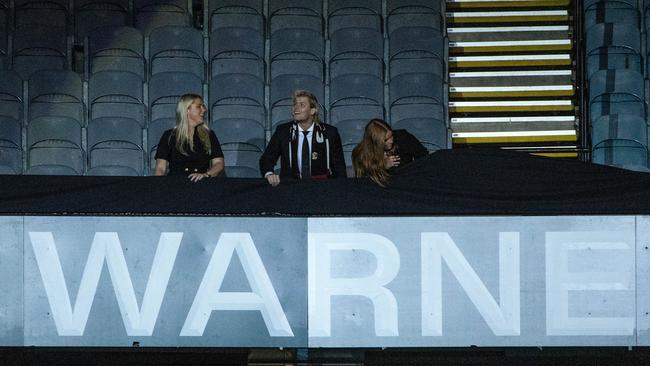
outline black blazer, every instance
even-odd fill
[[[400,157],[400,166],[404,165],[424,156],[428,155],[428,150],[421,144],[417,138],[407,131],[403,129],[393,130],[393,140],[396,150],[397,155]]]
[[[311,176],[318,176],[325,175],[329,178],[343,178],[347,176],[346,169],[340,136],[336,128],[328,124],[320,123],[315,125],[312,135],[312,147]],[[299,179],[299,169],[297,165],[298,125],[294,121],[278,125],[259,161],[261,176],[268,172],[273,172],[276,162],[280,157],[280,178],[290,178]],[[329,148],[329,170],[328,165],[328,146]]]

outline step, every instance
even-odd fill
[[[570,85],[542,85],[538,86],[513,86],[497,87],[493,86],[483,87],[450,87],[450,97],[457,98],[496,98],[501,97],[506,98],[513,97],[540,97],[563,96],[571,96],[575,94],[574,86]]]
[[[489,113],[512,112],[529,112],[544,111],[549,112],[574,111],[573,101],[569,100],[510,100],[508,101],[452,101],[448,103],[450,113]]]
[[[505,86],[548,85],[571,85],[573,81],[573,74],[572,70],[566,69],[558,70],[541,70],[501,71],[453,71],[449,73],[450,86],[457,87],[480,86]]]
[[[447,12],[446,16],[448,24],[487,23],[526,23],[561,22],[565,22],[569,20],[569,15],[567,10],[534,10],[530,11],[475,11]]]
[[[449,54],[482,53],[524,52],[529,51],[541,52],[548,51],[564,51],[571,50],[573,46],[571,39],[548,39],[544,40],[505,41],[487,41],[465,42],[449,42]]]
[[[574,130],[577,122],[575,116],[570,115],[564,116],[519,116],[514,117],[510,116],[494,117],[461,117],[451,118],[450,125],[454,133],[479,132],[488,132],[503,131],[507,129],[507,131],[525,131],[548,130]]]
[[[447,9],[464,9],[487,8],[513,8],[536,7],[565,7],[570,4],[570,0],[447,0],[446,5]]]
[[[553,25],[551,26],[502,26],[480,27],[451,27],[447,29],[448,37],[450,42],[492,41],[502,41],[506,40],[515,41],[535,40],[558,39],[570,39],[570,29],[568,25]]]
[[[513,143],[520,143],[543,142],[577,141],[577,135],[575,130],[547,130],[543,131],[509,131],[487,132],[456,132],[452,133],[452,140],[454,144],[474,144]]]
[[[511,67],[539,67],[566,66],[572,64],[571,54],[565,53],[558,54],[526,55],[521,54],[503,55],[461,56],[449,56],[449,68],[488,68]]]

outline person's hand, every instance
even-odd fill
[[[280,184],[280,179],[279,175],[274,174],[270,174],[265,177],[269,184],[270,184],[274,187]]]
[[[393,155],[391,156],[386,156],[385,159],[385,165],[387,169],[389,169],[393,167],[396,167],[400,165],[400,157],[397,155]]]
[[[197,182],[203,179],[208,177],[209,176],[205,173],[193,173],[188,176],[188,178],[193,182]]]

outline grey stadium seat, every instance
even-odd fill
[[[143,96],[143,82],[139,75],[130,72],[122,71],[102,71],[91,75],[88,85],[88,98],[91,119],[106,117],[122,117],[134,119],[141,125],[145,126],[145,108]]]
[[[144,80],[146,76],[145,71],[144,44],[144,39],[142,33],[137,29],[130,27],[102,27],[95,30],[88,38],[88,51],[87,58],[89,62],[90,73],[109,70],[126,71],[132,72],[138,75]]]
[[[203,40],[202,32],[194,28],[185,26],[164,26],[154,29],[151,33],[149,39],[149,63],[150,74],[154,75],[161,72],[189,72],[194,74],[202,80],[205,80],[206,68],[206,63],[204,59]]]
[[[70,118],[76,121],[80,125],[84,125],[85,121],[85,108],[83,104],[83,93],[82,82],[80,76],[72,71],[60,70],[47,70],[34,73],[29,81],[28,93],[29,93],[28,109],[29,113],[29,123],[35,119],[44,116],[57,116]]]

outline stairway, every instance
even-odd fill
[[[576,80],[576,69],[570,0],[446,0],[446,21],[449,40],[449,112],[454,148],[488,146],[519,150],[548,156],[565,157],[577,157],[578,146]]]

